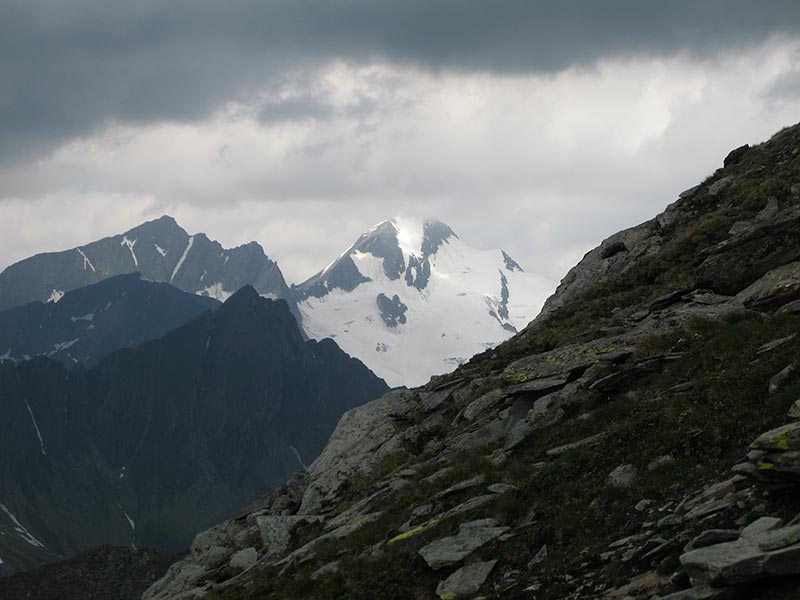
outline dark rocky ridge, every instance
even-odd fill
[[[67,556],[100,543],[160,547],[172,552],[184,548],[198,530],[230,515],[244,503],[278,485],[318,455],[343,411],[381,395],[388,388],[361,363],[343,353],[332,340],[304,341],[286,302],[262,299],[252,287],[244,287],[213,313],[207,312],[161,338],[130,350],[117,351],[92,368],[67,370],[56,361],[40,357],[17,365],[0,362],[0,462],[0,501],[14,517],[0,512],[0,556],[4,572],[35,566],[55,554]],[[24,542],[14,519],[48,550],[48,556],[35,544]]]
[[[213,299],[184,292],[170,285],[142,280],[139,273],[115,277],[69,292],[57,303],[34,303],[0,312],[0,358],[18,361],[42,354],[71,367],[80,364],[90,367],[115,350],[134,346],[159,337],[203,312],[216,309],[221,304]]]
[[[143,591],[163,574],[175,557],[155,549],[135,550],[121,547],[99,546],[69,559],[28,572],[0,578],[0,599],[5,600],[139,600]]]
[[[245,285],[251,285],[261,294],[291,302],[290,292],[277,265],[266,256],[261,246],[254,242],[232,249],[224,249],[218,242],[210,240],[202,233],[191,236],[168,215],[155,220],[144,223],[122,234],[106,238],[66,251],[40,254],[11,265],[0,274],[0,310],[38,301],[47,302],[54,292],[63,293],[118,275],[139,272],[148,280],[169,283],[189,293],[205,293],[223,298]]]
[[[144,594],[146,600],[197,594],[209,599],[352,598],[535,598],[539,600],[604,598],[688,600],[702,598],[796,598],[800,590],[800,502],[800,425],[775,426],[800,416],[797,400],[800,389],[800,268],[794,250],[800,236],[800,127],[795,125],[758,147],[739,149],[726,159],[726,166],[682,196],[657,218],[608,238],[571,270],[541,316],[516,337],[420,389],[394,392],[344,415],[326,448],[307,473],[196,538],[190,553]],[[208,566],[208,541],[213,539],[222,556],[216,566]]]

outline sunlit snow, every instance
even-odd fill
[[[475,354],[495,346],[513,335],[512,327],[518,331],[525,327],[539,312],[545,300],[555,287],[555,283],[533,274],[508,269],[501,250],[486,251],[473,249],[456,237],[449,237],[430,259],[431,273],[427,285],[421,290],[409,285],[403,276],[394,281],[385,275],[382,259],[369,253],[351,250],[350,256],[360,273],[371,281],[363,282],[350,292],[336,288],[320,298],[310,297],[299,303],[305,331],[313,339],[332,337],[342,349],[361,360],[391,386],[424,384],[434,375],[449,372]],[[404,219],[393,219],[398,241],[407,265],[409,256],[421,257],[423,238],[423,223]],[[406,307],[406,323],[389,328],[383,321],[375,299],[381,292],[391,299],[395,294]],[[508,286],[507,319],[499,315],[502,297],[503,276]]]

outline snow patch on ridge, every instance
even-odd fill
[[[87,266],[91,268],[93,272],[96,272],[96,270],[92,263],[84,252],[80,248],[76,248],[77,252],[82,256],[83,260],[83,269],[86,270]]]
[[[68,349],[78,342],[81,338],[76,338],[72,340],[54,344],[52,349],[48,356],[60,351]]]
[[[40,450],[43,456],[47,455],[44,444],[42,436],[32,410],[26,398],[25,404],[30,416],[31,420],[36,432],[40,445]]]
[[[54,289],[53,289],[47,301],[47,303],[56,303],[63,298],[64,294],[64,292],[60,290]]]
[[[133,550],[136,550],[135,537],[136,539],[136,530],[135,521],[132,519],[119,502],[116,502],[118,506],[128,523],[130,527],[133,534],[130,545]]]
[[[138,267],[138,260],[136,255],[134,249],[137,239],[129,240],[127,236],[123,236],[123,238],[120,244],[122,246],[127,246],[128,248],[134,263],[134,265]]]
[[[4,503],[0,503],[0,508],[4,511],[14,524],[14,529],[23,540],[32,546],[44,549],[46,547],[25,528],[8,508]]]
[[[167,253],[167,251],[159,246],[157,243],[154,243],[154,246],[157,252],[163,257],[165,257]]]
[[[223,289],[222,283],[218,282],[196,293],[199,295],[211,297],[216,299],[224,303],[233,293]]]
[[[173,280],[180,269],[188,255],[188,254],[192,247],[194,240],[194,236],[190,236],[188,240],[188,244],[183,253],[179,259],[171,275],[170,280],[170,284]]]

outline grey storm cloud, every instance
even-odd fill
[[[504,0],[495,2],[472,0],[300,0],[282,1],[140,0],[136,2],[5,0],[0,4],[0,162],[23,162],[63,141],[89,133],[111,120],[135,124],[202,119],[228,101],[253,99],[291,75],[339,59],[360,62],[379,60],[433,70],[479,71],[502,74],[556,72],[572,66],[590,66],[600,59],[630,56],[688,54],[702,58],[763,41],[771,35],[795,35],[800,28],[800,4],[795,0],[672,0],[668,2],[635,0],[579,1]],[[259,114],[264,121],[304,118],[324,118],[331,113],[323,98],[301,96],[264,102]]]

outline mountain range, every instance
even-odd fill
[[[139,273],[144,281],[166,283],[186,292],[223,301],[243,285],[250,285],[263,297],[285,299],[306,337],[314,339],[334,338],[340,347],[363,362],[392,386],[422,385],[433,376],[449,372],[473,356],[511,337],[536,315],[554,284],[542,277],[526,273],[506,252],[477,250],[464,243],[446,224],[435,220],[390,219],[368,230],[325,269],[301,284],[288,287],[277,264],[269,259],[255,242],[228,251],[202,234],[189,235],[170,217],[164,216],[123,233],[66,251],[38,255],[9,266],[0,275],[0,309],[15,308],[16,312],[7,314],[6,323],[22,319],[0,335],[0,358],[14,359],[41,354],[64,358],[71,363],[102,358],[103,353],[156,337],[194,314],[191,307],[180,313],[174,305],[140,329],[147,311],[158,310],[153,302],[141,308],[141,313],[113,332],[98,331],[87,315],[99,315],[95,302],[80,315],[71,309],[55,309],[56,303],[81,304],[69,292],[119,275]],[[103,335],[110,343],[92,350],[80,349]],[[72,325],[62,318],[77,319]]]
[[[133,546],[154,546],[174,552],[186,547],[196,531],[234,513],[244,503],[275,488],[319,454],[343,411],[379,396],[389,388],[361,363],[345,354],[330,340],[304,340],[286,301],[263,299],[253,287],[245,286],[214,311],[207,310],[164,336],[131,349],[117,350],[87,370],[82,365],[68,370],[62,363],[42,356],[18,363],[0,361],[0,570],[7,572],[27,568],[104,543]]]

